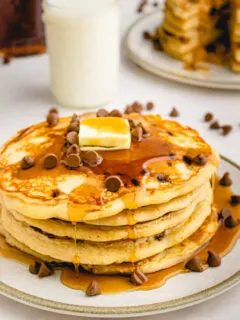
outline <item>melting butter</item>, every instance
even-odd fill
[[[81,150],[118,150],[129,149],[131,144],[131,135],[128,120],[122,118],[114,117],[98,118],[87,118],[81,120],[79,136],[79,143]]]

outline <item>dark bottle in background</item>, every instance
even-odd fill
[[[42,11],[42,5],[41,7],[42,0],[0,0],[0,51],[4,58],[17,56],[21,56],[44,53],[46,51],[43,24],[41,19]]]

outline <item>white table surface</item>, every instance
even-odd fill
[[[149,74],[141,69],[126,58],[124,52],[122,52],[119,92],[115,100],[108,108],[123,108],[126,104],[137,100],[143,103],[153,101],[156,106],[154,112],[160,113],[163,117],[167,117],[172,106],[176,106],[181,113],[178,120],[185,124],[196,128],[209,143],[219,152],[240,164],[240,92],[235,92],[220,90],[203,89],[180,84],[165,80]],[[4,66],[0,65],[0,144],[4,143],[7,138],[17,130],[44,119],[48,109],[53,103],[49,87],[48,59],[46,55],[35,57],[18,59],[13,61],[10,65]],[[202,304],[179,311],[170,313],[164,315],[151,317],[152,319],[171,320],[216,320],[238,320],[240,312],[240,285],[232,290],[216,298]],[[28,307],[12,301],[0,295],[0,320],[30,320],[34,319],[49,320],[57,319],[62,320],[76,318],[68,316],[55,314]],[[120,0],[122,12],[122,34],[126,31],[127,27],[140,15],[136,13],[137,0]],[[230,136],[223,137],[217,132],[208,129],[208,125],[201,120],[206,112],[212,112],[220,123],[233,125],[234,129]],[[62,115],[72,114],[75,110],[60,109]],[[153,0],[148,1],[153,4]],[[151,10],[149,5],[148,11]]]

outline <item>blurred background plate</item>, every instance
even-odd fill
[[[184,62],[172,58],[163,52],[154,50],[151,43],[143,38],[143,32],[145,31],[154,32],[156,28],[160,25],[163,18],[163,10],[158,10],[153,13],[147,14],[136,21],[129,29],[125,38],[125,45],[127,53],[130,59],[144,69],[152,73],[163,77],[172,80],[179,82],[197,86],[220,89],[239,90],[240,88],[240,74],[234,73],[227,66],[223,66],[205,63],[204,66],[209,67],[209,71],[198,70],[196,71],[191,71],[184,69]]]

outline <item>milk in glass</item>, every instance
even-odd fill
[[[44,10],[43,19],[45,26],[47,45],[49,55],[50,63],[51,85],[53,94],[56,100],[60,105],[68,107],[85,108],[91,108],[100,106],[108,102],[113,98],[116,91],[119,65],[119,9],[116,0],[45,0],[43,6]]]

